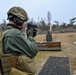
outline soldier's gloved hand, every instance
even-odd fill
[[[35,29],[33,29],[33,36],[34,38],[37,34],[37,30]]]
[[[27,37],[32,36],[33,38],[33,29],[31,28],[29,29],[27,29],[26,32],[27,33]]]
[[[31,29],[27,29],[26,34],[27,32],[27,37],[32,36],[33,37],[37,36],[36,35],[37,30],[33,28],[29,28]]]

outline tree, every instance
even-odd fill
[[[53,21],[55,22],[57,26],[59,26],[59,22],[57,21]]]
[[[47,14],[48,23],[49,27],[51,24],[51,14],[49,10]]]
[[[71,19],[70,18],[70,23],[68,23],[72,26],[76,21],[75,22],[76,18],[76,17]]]
[[[49,26],[44,22],[46,21],[42,19],[44,18],[42,18],[39,24],[38,28],[42,30],[43,31],[48,31],[49,30]]]
[[[65,25],[67,24],[63,22],[60,27],[64,28],[68,27]]]
[[[2,31],[6,30],[6,26],[7,26],[6,22],[3,18],[3,23],[1,25]]]

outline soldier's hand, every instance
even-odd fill
[[[26,34],[27,32],[27,37],[32,36],[33,37],[37,36],[36,35],[37,30],[36,29],[30,28],[31,29],[27,29]]]
[[[27,33],[27,37],[32,36],[33,38],[33,29],[31,28],[29,29],[27,29],[26,32]]]
[[[35,29],[33,29],[33,36],[34,38],[37,34],[37,30]]]

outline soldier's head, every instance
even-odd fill
[[[28,20],[28,16],[26,11],[22,8],[20,7],[15,6],[10,9],[9,10],[7,13],[8,17],[7,19],[10,21],[13,21],[16,25],[20,26],[25,22]]]

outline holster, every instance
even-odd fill
[[[10,75],[10,72],[12,67],[17,68],[17,63],[18,65],[17,61],[18,63],[18,57],[16,56],[11,56],[5,55],[7,56],[0,56],[0,66],[1,74],[4,75]]]

